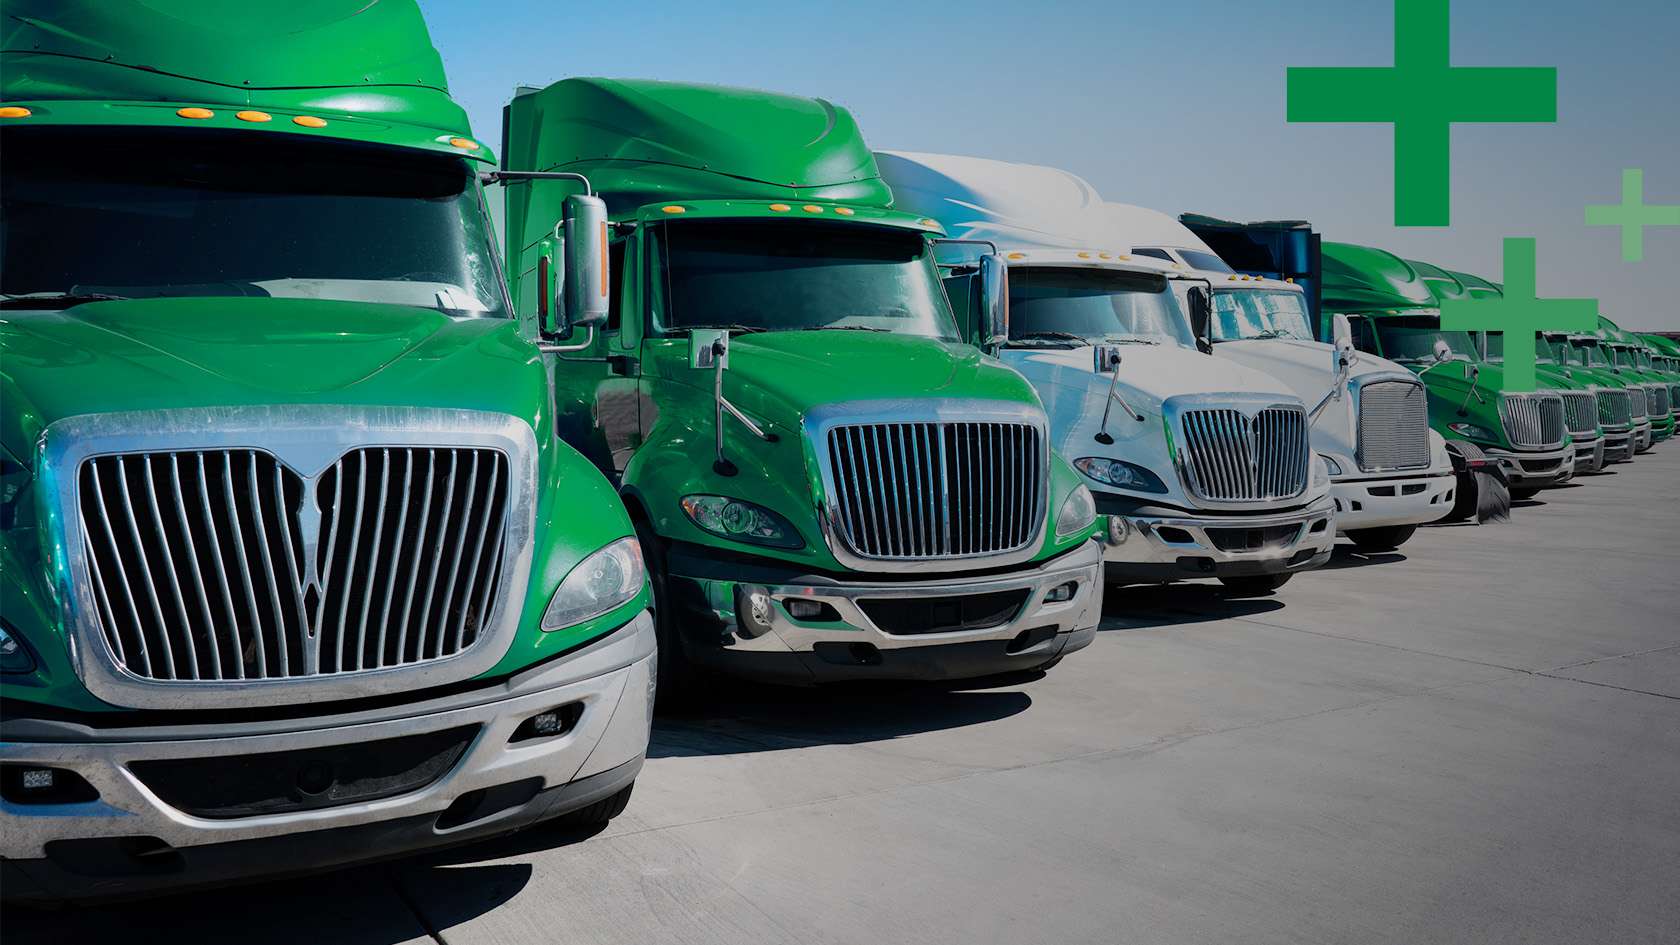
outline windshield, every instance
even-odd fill
[[[5,172],[0,177],[0,286],[7,307],[59,307],[78,298],[216,296],[309,298],[419,306],[462,316],[505,317],[507,307],[474,175],[463,159],[270,132],[47,127],[7,130]]]
[[[1400,362],[1435,362],[1434,344],[1438,340],[1445,342],[1454,359],[1476,360],[1475,347],[1468,332],[1443,330],[1433,327],[1398,325],[1385,325],[1379,318],[1377,328],[1381,341],[1383,357]]]
[[[1567,363],[1566,358],[1560,357],[1559,348],[1563,342],[1550,342],[1543,339],[1537,339],[1536,350],[1536,363],[1554,365]],[[1504,358],[1503,332],[1495,332],[1486,334],[1486,360],[1492,362],[1502,362]]]
[[[1608,366],[1610,362],[1603,348],[1595,343],[1589,342],[1581,342],[1574,345],[1575,350],[1580,363],[1587,365],[1601,367]]]
[[[1212,329],[1214,340],[1221,341],[1284,338],[1308,341],[1314,340],[1302,293],[1265,290],[1221,290],[1214,293],[1214,316]]]
[[[1179,249],[1179,254],[1188,266],[1194,269],[1226,273],[1230,273],[1234,271],[1222,258],[1211,253],[1190,249]]]
[[[671,333],[697,327],[727,327],[750,331],[841,329],[887,331],[947,340],[960,340],[926,240],[918,232],[834,223],[709,220],[661,223],[656,251],[665,295],[663,308],[655,312],[655,330]]]
[[[1009,333],[1011,343],[1158,343],[1194,348],[1194,340],[1176,299],[1159,277],[1096,268],[1012,267],[1009,271],[1010,308]]]

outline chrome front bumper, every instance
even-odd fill
[[[1120,582],[1150,582],[1291,572],[1318,567],[1329,559],[1334,545],[1337,522],[1330,494],[1301,509],[1275,515],[1110,515],[1103,556],[1108,578]],[[1251,541],[1246,537],[1268,530],[1283,532],[1282,537],[1256,536],[1261,540]]]
[[[1490,448],[1483,449],[1489,459],[1497,460],[1513,488],[1535,488],[1553,485],[1566,480],[1573,475],[1575,448],[1570,442],[1556,449],[1544,451],[1525,451],[1519,452]]]
[[[1573,472],[1577,475],[1599,472],[1604,466],[1606,461],[1606,447],[1607,437],[1599,436],[1590,440],[1578,441],[1573,444],[1574,450]]]
[[[1653,427],[1649,420],[1644,420],[1635,426],[1633,436],[1635,453],[1642,453],[1648,451],[1655,444]]]
[[[674,599],[688,602],[688,618],[719,630],[720,645],[698,643],[685,634],[685,653],[695,661],[730,674],[787,683],[808,683],[855,679],[956,679],[1038,668],[1091,642],[1102,611],[1101,551],[1094,540],[1058,559],[1009,574],[910,582],[741,581],[670,574]],[[1010,618],[991,626],[935,632],[888,632],[866,613],[865,604],[875,601],[953,602],[973,596],[1025,591],[1023,602]],[[827,608],[828,619],[799,619],[790,614],[790,604]],[[1074,584],[1070,598],[1048,603],[1045,598],[1053,589]]]
[[[1336,528],[1343,535],[1351,530],[1428,523],[1445,516],[1452,509],[1456,479],[1449,467],[1445,472],[1426,473],[1400,478],[1364,479],[1333,479],[1332,486]]]
[[[1631,429],[1620,431],[1606,431],[1603,440],[1604,464],[1632,461],[1636,451],[1635,434]]]
[[[78,803],[38,804],[0,801],[0,857],[31,877],[53,876],[57,887],[77,871],[53,854],[103,837],[138,842],[155,860],[160,852],[191,866],[195,848],[297,838],[320,851],[288,849],[288,864],[340,864],[390,855],[390,848],[343,850],[334,833],[373,826],[384,842],[407,850],[442,845],[483,833],[487,824],[506,830],[518,811],[510,808],[444,818],[445,813],[513,784],[550,794],[541,816],[554,817],[600,799],[586,793],[557,804],[553,789],[618,770],[632,778],[647,749],[653,696],[655,638],[650,612],[644,611],[625,627],[568,658],[545,665],[478,693],[439,698],[444,707],[419,712],[406,705],[322,719],[219,723],[140,730],[70,726],[50,740],[0,742],[0,763],[75,771],[99,793],[97,799]],[[477,729],[454,764],[416,791],[367,801],[266,815],[206,818],[166,804],[130,767],[137,761],[225,758],[224,773],[237,769],[240,757],[365,743],[466,727]],[[77,895],[108,895],[176,883],[169,875],[151,876],[138,861],[132,874],[90,877]],[[564,733],[509,743],[517,727],[536,714],[575,704],[576,720]],[[278,868],[254,861],[246,873],[259,876]],[[229,881],[221,876],[181,878],[181,884]],[[385,823],[404,825],[402,830],[377,831]]]

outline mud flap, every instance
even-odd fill
[[[1472,497],[1463,495],[1462,491],[1468,488],[1474,491],[1474,514],[1478,523],[1509,522],[1512,502],[1509,482],[1502,467],[1473,444],[1461,441],[1452,441],[1447,444],[1461,492],[1456,501],[1452,518],[1468,518],[1470,511],[1469,503]]]

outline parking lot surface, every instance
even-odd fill
[[[1509,525],[1427,527],[1398,553],[1365,558],[1342,546],[1327,570],[1298,577],[1272,598],[1222,599],[1211,584],[1111,590],[1099,639],[1044,677],[966,689],[894,688],[780,690],[719,683],[711,710],[657,723],[650,757],[628,811],[592,837],[544,831],[416,859],[267,885],[52,914],[7,910],[7,945],[178,937],[183,942],[537,943],[980,942],[1680,942],[1680,638],[1674,590],[1680,570],[1680,446],[1666,445],[1634,462],[1519,504]]]

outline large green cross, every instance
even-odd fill
[[[1392,123],[1394,127],[1395,225],[1400,226],[1446,226],[1450,224],[1450,140],[1452,123],[1556,122],[1557,74],[1554,68],[1451,67],[1449,38],[1450,0],[1395,0],[1395,65],[1391,68],[1288,68],[1287,73],[1287,121],[1292,122]]]
[[[1531,238],[1507,238],[1504,242],[1504,292],[1502,298],[1444,301],[1441,306],[1441,327],[1447,330],[1504,332],[1504,390],[1519,392],[1534,390],[1536,385],[1537,333],[1547,331],[1591,332],[1599,327],[1597,299],[1539,299],[1536,295],[1536,240]]]
[[[1586,207],[1586,225],[1591,226],[1618,226],[1622,228],[1622,254],[1625,262],[1638,262],[1644,258],[1644,228],[1652,226],[1680,226],[1680,205],[1648,205],[1644,203],[1644,175],[1642,169],[1624,169],[1622,183],[1622,203],[1618,205],[1594,205]]]

